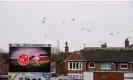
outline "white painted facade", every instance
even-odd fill
[[[93,72],[83,72],[83,80],[93,80]]]
[[[129,73],[129,72],[125,73],[124,74],[124,80],[133,80],[133,72]]]
[[[83,80],[94,80],[93,77],[93,72],[83,72]],[[133,72],[126,72],[118,71],[124,73],[124,80],[133,80]],[[102,72],[107,72],[105,71],[99,71]],[[114,71],[109,71],[112,72],[116,72]],[[97,72],[98,72],[98,71],[97,70]]]

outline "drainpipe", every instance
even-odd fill
[[[130,71],[130,63],[128,63],[128,71]]]
[[[119,63],[116,63],[116,72],[117,70],[117,64]]]

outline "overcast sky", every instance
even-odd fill
[[[0,2],[0,47],[3,49],[8,51],[8,43],[36,43],[47,44],[49,43],[53,45],[51,46],[57,46],[57,42],[55,41],[59,40],[60,45],[60,49],[64,51],[65,42],[67,41],[70,48],[70,51],[78,50],[83,47],[84,41],[86,44],[86,46],[91,47],[98,47],[101,45],[100,41],[105,42],[107,42],[107,46],[110,47],[124,47],[124,41],[126,37],[133,37],[133,2],[108,2],[95,2],[64,2],[39,2],[35,1],[37,2]],[[83,28],[91,29],[91,31],[89,32],[81,29]],[[130,38],[130,42],[133,43],[133,38]],[[45,23],[43,23],[43,19],[45,16]],[[109,34],[113,33],[114,35],[112,36]],[[47,37],[44,37],[46,33]],[[75,21],[72,20],[74,17]],[[61,22],[65,21],[65,23]]]

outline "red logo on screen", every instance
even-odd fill
[[[18,63],[22,66],[26,66],[28,64],[29,60],[29,56],[25,54],[20,54],[20,56],[18,58]]]

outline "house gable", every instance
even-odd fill
[[[71,55],[70,55],[63,60],[65,61],[81,61],[86,60],[78,53],[71,53]]]

